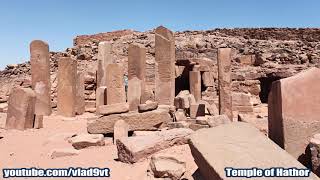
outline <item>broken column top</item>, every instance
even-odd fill
[[[217,177],[217,179],[227,179],[225,171],[225,167],[242,168],[250,168],[254,167],[263,169],[267,168],[276,167],[291,168],[293,167],[306,169],[305,167],[296,160],[255,128],[249,124],[240,122],[236,122],[224,125],[213,128],[199,130],[191,136],[190,145],[192,153],[202,175],[206,177],[211,177],[210,179],[215,179],[213,177]],[[308,179],[318,179],[312,174]]]
[[[41,40],[33,40],[30,44],[30,51],[32,52],[34,50],[39,50],[37,49],[45,50],[49,51],[49,45],[45,42]],[[32,54],[31,52],[30,54]]]
[[[155,29],[155,33],[160,35],[164,38],[168,40],[168,41],[174,38],[174,36],[173,32],[163,26],[160,26]]]

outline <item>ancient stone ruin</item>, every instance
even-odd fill
[[[148,161],[150,168],[144,173],[153,178],[188,179],[198,176],[208,180],[215,179],[227,179],[225,167],[249,168],[253,167],[260,168],[282,167],[308,168],[314,172],[304,179],[318,179],[316,175],[320,175],[320,127],[318,115],[320,111],[320,98],[316,95],[320,90],[320,71],[312,61],[320,57],[320,38],[306,46],[300,45],[300,49],[308,49],[308,55],[300,54],[296,64],[287,64],[292,55],[283,56],[284,52],[296,51],[290,42],[277,41],[282,38],[272,34],[275,39],[270,46],[264,39],[250,40],[240,36],[238,30],[233,30],[237,34],[238,42],[228,38],[231,31],[221,30],[202,32],[174,32],[160,25],[150,33],[144,33],[130,31],[81,37],[77,37],[74,41],[75,47],[59,53],[49,52],[49,46],[46,42],[38,40],[32,41],[30,45],[30,65],[24,65],[30,69],[30,78],[24,78],[3,95],[0,87],[0,113],[6,113],[4,131],[11,133],[13,129],[20,130],[24,133],[38,133],[51,128],[52,124],[70,123],[73,130],[69,133],[58,134],[42,144],[56,146],[49,154],[50,159],[63,158],[85,154],[83,150],[98,149],[107,146],[114,147],[108,153],[116,155],[111,161],[115,163],[137,164]],[[179,158],[177,151],[172,149],[182,146],[196,168],[189,170],[190,163]],[[0,73],[4,76],[21,66],[12,66]],[[67,147],[60,148],[60,144],[56,142],[56,138],[62,140]],[[269,50],[280,55],[268,56]],[[312,48],[319,50],[312,54]],[[295,35],[297,39],[305,38]],[[309,65],[303,65],[307,60]]]

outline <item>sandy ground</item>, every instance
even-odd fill
[[[6,115],[5,113],[0,113],[0,137],[4,137],[0,141],[0,158],[1,178],[3,177],[2,172],[2,168],[29,168],[33,167],[40,168],[57,168],[80,167],[86,168],[91,167],[110,168],[110,178],[71,178],[72,179],[101,179],[124,180],[137,180],[152,179],[147,172],[150,160],[149,158],[141,162],[136,163],[132,165],[123,163],[117,161],[117,151],[116,146],[112,144],[112,138],[107,137],[105,138],[106,146],[96,147],[92,147],[81,150],[80,154],[76,156],[63,157],[55,159],[51,159],[49,155],[51,150],[57,148],[64,148],[73,147],[69,143],[62,139],[64,135],[86,133],[86,118],[94,115],[93,114],[87,113],[72,120],[65,119],[54,114],[44,118],[44,128],[40,129],[30,129],[25,131],[11,130],[5,130],[4,127]],[[178,158],[187,162],[187,171],[185,175],[186,179],[193,179],[191,176],[197,168],[192,156],[188,145],[181,146],[178,146],[159,152],[173,154]],[[48,178],[11,178],[12,179],[39,179],[43,180]],[[51,179],[71,179],[69,178],[49,178]]]

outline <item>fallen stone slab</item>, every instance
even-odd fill
[[[124,113],[129,111],[129,107],[128,103],[117,103],[113,104],[107,105],[102,105],[97,108],[97,112],[102,115],[106,115],[115,114]]]
[[[158,107],[158,102],[153,102],[148,100],[145,104],[139,104],[138,107],[138,111],[141,112],[151,111],[157,109]]]
[[[163,109],[157,109],[157,110],[140,113],[138,112],[132,112],[121,114],[117,114],[106,116],[97,117],[92,120],[88,120],[87,129],[87,131],[91,134],[100,134],[113,133],[113,130],[115,122],[119,120],[124,120],[129,126],[129,131],[144,130],[157,130],[158,128],[163,126],[172,121],[172,119],[170,115],[167,110]]]
[[[51,151],[49,155],[51,158],[52,159],[60,158],[61,157],[72,156],[79,155],[80,151],[75,149],[69,148],[62,148],[60,149],[55,149]]]
[[[101,134],[81,134],[79,135],[78,135],[69,139],[69,141],[75,149],[80,150],[78,149],[83,149],[92,146],[103,146],[105,145],[104,136]]]
[[[166,149],[175,145],[180,145],[185,144],[189,141],[189,136],[194,132],[189,129],[180,128],[178,129],[173,129],[165,131],[161,131],[151,135],[145,136],[137,136],[125,138],[118,139],[116,142],[118,151],[118,157],[121,162],[130,163],[134,163],[151,155],[161,150]]]
[[[168,178],[172,180],[179,180],[183,175],[186,171],[186,162],[181,161],[177,159],[174,155],[166,154],[161,154],[157,155],[153,155],[151,158],[150,165],[150,167],[153,173],[154,177],[159,178]]]
[[[257,129],[247,123],[238,122],[234,122],[229,124],[207,129],[202,129],[194,133],[191,137],[189,143],[193,157],[202,175],[208,180],[215,179],[220,180],[225,179],[229,179],[226,175],[225,167],[244,168],[252,168],[252,167],[264,169],[273,167],[292,168],[292,167],[306,169],[305,167],[296,160],[289,154],[274,143],[264,135]],[[302,179],[318,179],[314,174],[310,174],[310,176]],[[268,179],[279,179],[279,177],[268,177]],[[285,179],[294,179],[292,176]],[[258,179],[257,177],[252,179]]]

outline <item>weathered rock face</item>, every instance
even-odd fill
[[[114,114],[125,113],[129,111],[129,107],[128,103],[114,103],[116,104],[104,105],[97,107],[97,112],[102,115],[107,115]]]
[[[310,140],[309,148],[310,148],[311,159],[311,163],[312,171],[319,176],[320,174],[320,142],[320,134],[315,134]]]
[[[5,124],[6,129],[14,129],[23,130],[31,128],[33,128],[34,122],[35,109],[33,108],[35,107],[36,95],[34,91],[30,89],[22,88],[15,88],[10,95],[9,99],[7,117],[6,122],[6,126]]]
[[[161,131],[151,135],[130,137],[121,139],[116,141],[118,152],[118,157],[120,161],[128,163],[134,163],[153,154],[154,153],[172,146],[185,144],[189,141],[189,136],[194,132],[189,129],[178,128],[180,129],[174,129],[166,131]]]
[[[35,107],[35,114],[42,115],[50,115],[52,111],[51,104],[51,98],[50,94],[51,89],[50,72],[50,63],[49,48],[48,44],[42,41],[38,40],[35,40],[31,42],[30,47],[30,51],[31,59],[30,57],[31,71],[32,87],[35,92],[37,97]]]
[[[320,110],[320,97],[316,95],[320,90],[320,69],[316,68],[311,68],[311,69],[291,77],[273,83],[269,98],[268,107],[269,137],[281,147],[303,163],[306,163],[305,150],[309,139],[316,133],[320,133],[320,120],[319,116]]]
[[[74,59],[66,57],[67,58],[61,58],[59,61],[58,82],[58,103],[57,105],[58,109],[58,113],[61,115],[69,117],[75,116],[76,112],[76,83],[77,67],[77,63]]]
[[[156,88],[155,93],[156,99],[160,104],[167,105],[173,105],[173,101],[175,96],[175,41],[173,33],[169,30],[162,26],[159,26],[155,31],[155,60],[158,64],[156,74],[157,79],[156,80]]]
[[[290,155],[270,140],[258,130],[247,123],[234,122],[229,124],[207,129],[203,129],[196,132],[191,136],[190,144],[191,151],[196,163],[197,164],[202,175],[207,179],[227,179],[225,169],[227,167],[254,167],[263,169],[273,167],[278,167],[289,168],[293,167],[300,168],[306,168]],[[314,174],[310,174],[310,177],[304,179],[318,179]],[[267,179],[279,179],[271,177]],[[292,178],[283,178],[286,179],[293,179]]]
[[[136,112],[132,112],[121,114],[117,114],[106,116],[99,117],[92,120],[88,121],[88,124],[87,129],[89,133],[94,134],[101,134],[112,133],[113,131],[114,126],[115,122],[119,120],[123,120],[129,125],[129,129],[130,131],[141,130],[156,130],[157,128],[162,126],[162,125],[172,121],[172,120],[167,110],[161,109],[157,109],[157,110],[140,113]]]

